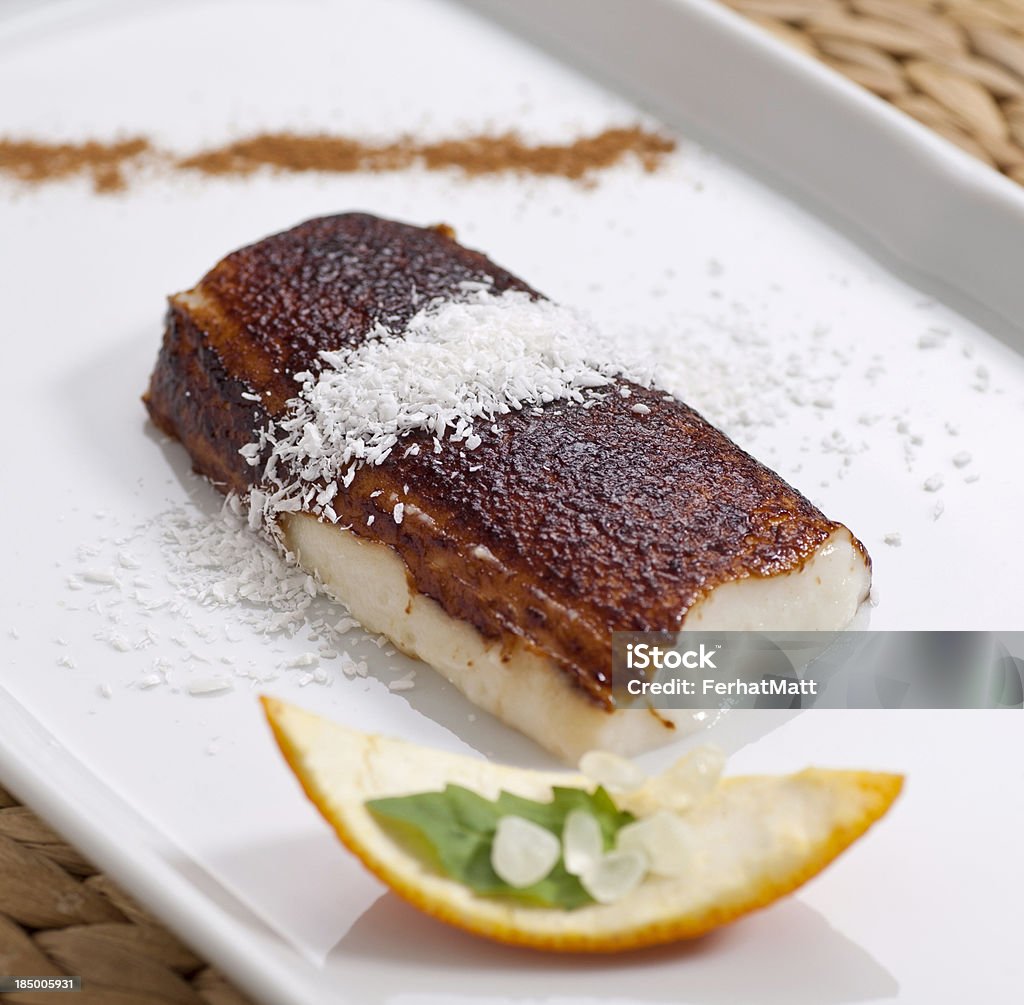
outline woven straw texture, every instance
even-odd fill
[[[792,46],[820,60],[935,130],[978,158],[1024,184],[1024,0],[723,0],[726,4]],[[245,1005],[248,1000],[0,787],[0,974],[44,976],[69,974],[83,977],[83,992],[73,998],[74,1005]],[[30,993],[0,996],[6,1002],[30,1005],[68,1005],[65,994]]]
[[[983,161],[1024,185],[1024,0],[723,0],[726,4],[797,49],[816,58],[886,100]]]
[[[35,976],[80,975],[83,991],[69,998],[67,993],[28,992],[0,995],[3,1002],[31,1005],[148,1005],[247,1005],[248,1000],[129,898],[4,789],[0,788],[0,975]]]

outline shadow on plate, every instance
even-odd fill
[[[838,1005],[896,996],[899,986],[893,975],[861,947],[832,928],[824,917],[797,899],[791,899],[719,931],[689,942],[614,956],[552,955],[491,943],[425,917],[391,893],[374,902],[332,951],[327,964],[341,972],[359,971],[360,990],[367,1005],[418,991],[428,999],[481,1003],[544,999],[719,1005],[756,1001],[761,1005]]]
[[[152,330],[140,331],[122,339],[115,348],[106,350],[75,371],[73,379],[66,380],[57,399],[63,404],[68,432],[79,450],[90,455],[93,465],[111,479],[113,498],[124,495],[142,486],[147,487],[146,498],[163,504],[172,493],[151,490],[154,483],[167,484],[177,481],[190,500],[204,512],[214,513],[219,509],[221,497],[207,482],[192,472],[189,458],[180,446],[153,426],[141,400],[160,346],[161,324],[156,317]]]

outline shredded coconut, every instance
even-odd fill
[[[323,593],[315,579],[303,571],[271,541],[249,529],[244,505],[233,495],[218,509],[207,512],[193,504],[178,506],[113,538],[99,537],[95,545],[80,548],[77,560],[117,564],[126,546],[131,545],[134,558],[152,574],[152,581],[107,581],[105,577],[74,577],[79,590],[88,591],[88,604],[60,603],[63,610],[89,616],[94,642],[117,652],[118,682],[98,685],[97,697],[112,698],[115,687],[124,686],[143,691],[167,690],[199,698],[228,693],[241,681],[262,684],[284,674],[301,684],[330,685],[340,677],[368,677],[368,663],[351,655],[381,642],[361,632],[349,635],[358,625],[338,603]],[[54,637],[59,665],[72,669],[86,661],[78,659],[80,643],[61,636]],[[393,649],[382,654],[390,659],[379,665],[387,674],[407,665],[403,657],[392,667]],[[141,658],[144,651],[156,646],[167,658]],[[234,648],[241,642],[261,642],[259,657],[246,647]]]
[[[388,685],[388,689],[393,692],[399,692],[413,689],[415,686],[415,680],[416,672],[413,670],[403,677],[392,681]]]
[[[112,569],[86,569],[80,575],[82,580],[87,583],[98,585],[107,585],[114,586],[118,585],[118,580]]]
[[[289,402],[287,417],[260,431],[256,440],[242,448],[243,457],[252,465],[264,464],[263,482],[271,491],[253,493],[252,506],[271,520],[278,513],[305,510],[330,518],[329,502],[338,492],[350,485],[359,466],[383,464],[403,438],[417,431],[431,435],[436,453],[445,439],[472,451],[483,441],[476,423],[485,431],[497,416],[526,408],[536,410],[555,401],[581,405],[622,376],[649,385],[652,375],[641,365],[626,362],[615,343],[576,312],[517,290],[496,294],[477,284],[465,284],[458,299],[434,301],[419,311],[401,332],[378,325],[358,347],[321,353],[322,370],[296,374],[300,394]]]
[[[194,696],[220,694],[232,690],[234,685],[231,679],[226,677],[209,677],[194,680],[190,682],[187,689],[189,694]]]

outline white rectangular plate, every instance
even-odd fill
[[[623,165],[590,186],[532,178],[471,179],[443,174],[256,176],[246,181],[147,176],[122,195],[96,197],[82,181],[22,191],[4,182],[0,196],[7,480],[2,505],[10,558],[3,586],[0,778],[256,996],[268,1002],[731,1001],[1002,1000],[1022,980],[1017,944],[1024,900],[1016,857],[1023,820],[1020,719],[1012,713],[817,713],[779,721],[759,712],[715,727],[737,771],[792,770],[809,762],[907,771],[910,786],[891,818],[843,861],[787,902],[697,945],[618,959],[550,959],[482,943],[420,917],[370,879],[332,839],[280,763],[254,699],[263,689],[353,725],[521,763],[547,763],[540,752],[470,706],[424,667],[410,692],[386,687],[414,667],[355,632],[344,640],[371,672],[352,681],[324,658],[322,683],[296,662],[318,648],[305,627],[291,637],[262,635],[250,622],[266,612],[196,604],[167,580],[181,563],[166,535],[173,519],[199,527],[219,501],[188,469],[182,451],[147,427],[139,400],[159,344],[163,296],[189,286],[226,251],[314,215],[357,208],[424,224],[440,221],[551,296],[587,310],[610,329],[647,340],[664,360],[664,380],[861,537],[875,558],[874,628],[1024,628],[1019,601],[1021,476],[1018,443],[1024,409],[1024,359],[987,333],[902,281],[806,212],[684,136],[661,173]],[[459,7],[415,1],[223,3],[140,6],[113,2],[24,9],[0,24],[0,94],[0,134],[76,138],[141,132],[182,153],[263,129],[324,130],[381,138],[519,129],[527,138],[559,140],[642,118],[637,109]],[[646,42],[640,5],[637,15],[619,56]],[[216,675],[233,689],[200,698],[189,689]],[[934,145],[934,164],[963,168],[959,155]],[[679,746],[645,758],[652,768],[678,755]],[[726,43],[736,29],[714,21]]]

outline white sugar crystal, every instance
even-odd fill
[[[606,751],[596,750],[585,753],[580,759],[579,770],[591,780],[609,789],[620,791],[628,791],[639,787],[646,779],[644,772],[631,760]]]
[[[675,813],[667,811],[660,811],[625,826],[619,831],[616,841],[617,850],[634,852],[643,856],[650,872],[656,875],[670,877],[682,875],[686,872],[692,859],[694,840],[692,828]]]
[[[111,699],[113,694],[110,684],[102,683],[97,686],[97,694],[104,699]]]
[[[937,473],[927,478],[923,484],[923,487],[926,492],[935,492],[943,487],[944,481],[941,475]]]
[[[405,505],[402,503],[397,503],[394,507],[393,514],[393,518],[396,524],[401,524],[404,517]]]
[[[300,668],[314,666],[319,662],[319,654],[307,651],[289,661],[286,665],[289,668]]]
[[[956,468],[963,468],[970,464],[972,460],[972,456],[970,452],[966,451],[960,451],[952,457],[952,462]]]
[[[647,405],[638,402],[631,406],[630,411],[636,414],[643,415],[650,414],[651,410]]]
[[[701,745],[677,760],[662,773],[653,777],[645,784],[643,791],[655,805],[672,810],[686,810],[711,793],[717,785],[726,762],[725,754],[718,748],[711,745]]]
[[[415,671],[410,671],[408,674],[401,678],[391,681],[388,685],[389,691],[396,692],[406,691],[415,687]]]
[[[633,851],[614,851],[604,856],[580,877],[581,884],[589,895],[598,903],[607,904],[614,903],[622,899],[635,889],[644,878],[647,868],[647,864],[643,855]]]
[[[898,532],[891,532],[884,535],[883,542],[887,545],[894,547],[900,547],[902,544],[902,535]]]
[[[573,875],[580,875],[592,867],[604,853],[604,843],[601,828],[597,818],[585,809],[574,809],[567,815],[562,834],[563,858],[566,870]]]
[[[515,888],[529,887],[545,878],[558,862],[561,852],[560,840],[550,831],[533,822],[519,816],[509,815],[501,818],[496,829],[491,852],[491,864],[496,874],[506,883]]]

